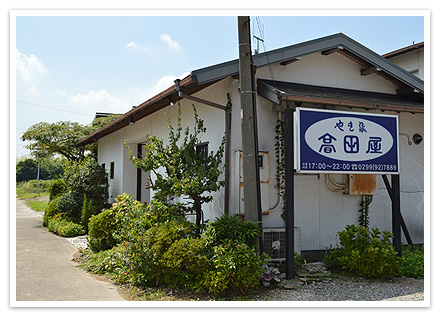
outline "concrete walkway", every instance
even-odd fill
[[[101,281],[84,271],[78,268],[72,260],[72,255],[78,250],[65,239],[50,233],[41,227],[42,223],[42,218],[40,214],[28,208],[23,200],[17,199],[16,204],[16,301],[123,301],[124,299],[118,292],[116,286],[110,283]]]

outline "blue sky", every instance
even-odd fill
[[[200,16],[200,12],[195,11],[193,16],[117,16],[119,11],[101,11],[91,16],[73,16],[71,12],[56,12],[26,11],[26,16],[17,11],[11,17],[11,25],[15,25],[15,34],[10,33],[15,41],[15,54],[11,53],[11,59],[16,59],[16,95],[11,97],[11,106],[16,106],[16,158],[29,153],[18,138],[31,125],[40,122],[74,121],[86,124],[92,122],[95,112],[116,112],[123,113],[172,85],[175,78],[182,78],[192,70],[238,58],[237,19],[235,15],[221,16],[212,11],[213,16]],[[379,54],[383,54],[424,40],[424,17],[420,11],[367,11],[361,11],[341,12],[342,16],[332,11],[309,12],[305,17],[303,12],[297,17],[298,11],[282,12],[283,16],[266,16],[262,10],[260,16],[251,16],[251,34],[264,38],[264,48],[260,43],[260,51],[270,50],[336,33],[342,32]],[[97,16],[111,14],[115,16]]]

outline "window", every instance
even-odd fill
[[[110,179],[114,179],[114,162],[110,162]]]
[[[196,146],[196,152],[197,154],[201,154],[203,158],[203,160],[206,160],[208,156],[208,142],[204,142],[206,143],[202,143]]]

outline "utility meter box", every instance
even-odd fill
[[[378,190],[377,181],[377,174],[348,174],[348,185],[345,189],[349,192],[345,192],[350,195],[371,195],[376,194]]]

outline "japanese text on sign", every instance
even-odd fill
[[[360,113],[321,110],[298,108],[297,110],[299,141],[299,163],[297,167],[299,171],[319,171],[362,172],[394,173],[398,172],[397,116],[382,116]]]

